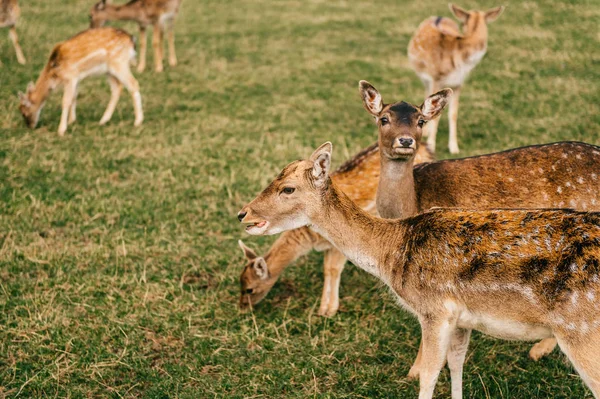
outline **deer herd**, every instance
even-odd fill
[[[463,367],[472,329],[501,339],[537,341],[528,354],[535,360],[550,353],[557,343],[596,398],[600,396],[600,146],[570,141],[524,147],[475,157],[435,161],[434,154],[438,121],[445,106],[449,105],[449,152],[458,154],[457,123],[459,94],[466,78],[483,57],[487,48],[488,25],[502,14],[503,6],[485,11],[467,11],[451,3],[450,10],[462,25],[443,17],[430,17],[421,23],[408,44],[408,62],[425,85],[425,100],[419,107],[403,101],[386,103],[379,91],[365,80],[357,86],[364,108],[377,124],[378,140],[332,172],[332,143],[321,144],[307,159],[292,162],[252,201],[236,215],[251,235],[281,234],[263,257],[239,240],[247,261],[240,278],[241,285],[240,308],[252,307],[264,299],[288,265],[311,250],[324,251],[324,284],[318,314],[332,318],[338,310],[341,273],[347,260],[381,280],[392,292],[402,307],[417,317],[422,333],[420,349],[407,377],[419,379],[421,399],[432,398],[439,373],[446,363],[450,371],[452,399],[462,398]],[[129,68],[136,58],[134,39],[123,30],[103,26],[107,20],[130,20],[139,23],[140,51],[137,72],[145,71],[147,25],[153,26],[154,71],[163,71],[163,32],[168,31],[169,66],[177,65],[173,28],[181,0],[133,0],[120,6],[101,0],[90,8],[90,28],[56,45],[35,84],[30,83],[25,93],[20,93],[20,110],[29,128],[34,128],[51,90],[63,86],[62,112],[58,132],[61,136],[75,119],[78,83],[90,75],[107,75],[112,95],[99,124],[105,124],[111,119],[123,86],[132,94],[135,127],[144,121],[139,84]],[[21,11],[16,0],[0,0],[0,27],[8,27],[18,63],[26,63],[15,29]]]

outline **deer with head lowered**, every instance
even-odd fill
[[[354,204],[330,178],[332,144],[324,143],[308,159],[292,162],[253,200],[238,213],[238,220],[247,225],[246,232],[253,235],[273,234],[309,225],[334,245],[354,264],[382,280],[396,296],[401,305],[417,317],[422,329],[423,349],[420,374],[420,399],[431,399],[439,374],[446,361],[450,369],[453,399],[462,398],[462,371],[471,332],[475,329],[495,337],[514,340],[531,340],[556,337],[560,346],[597,399],[600,394],[600,304],[597,298],[600,292],[600,213],[580,212],[569,210],[494,209],[490,210],[436,209],[405,219],[385,220],[370,215]]]
[[[179,10],[181,0],[132,0],[122,5],[112,5],[106,0],[101,0],[92,7],[90,14],[90,20],[91,28],[101,27],[108,20],[130,20],[138,22],[140,34],[140,50],[138,68],[138,72],[144,71],[146,64],[146,50],[147,46],[146,29],[151,23],[153,27],[153,44],[155,72],[163,72],[163,39],[164,31],[168,30],[169,65],[175,66],[177,62],[174,40],[174,22]]]
[[[471,71],[481,60],[486,53],[488,34],[487,24],[497,19],[503,11],[504,7],[497,7],[487,11],[465,10],[455,5],[449,4],[450,9],[457,19],[463,23],[463,33],[452,19],[440,17],[431,17],[422,22],[409,42],[408,55],[410,65],[425,85],[425,98],[444,87],[454,88],[454,95],[450,103],[449,112],[449,151],[454,154],[459,152],[457,137],[457,125],[459,97],[462,86]],[[439,117],[428,123],[428,146],[435,152],[437,128]]]
[[[106,74],[111,88],[111,97],[108,105],[100,121],[101,126],[111,119],[124,85],[131,94],[133,99],[135,116],[134,126],[139,126],[143,121],[143,114],[139,84],[130,72],[130,64],[135,55],[133,38],[123,30],[110,28],[86,30],[55,46],[48,61],[35,84],[29,83],[25,94],[19,92],[20,104],[20,110],[28,126],[33,129],[37,125],[41,111],[51,91],[60,86],[64,88],[62,103],[62,112],[58,132],[60,136],[64,135],[68,125],[76,120],[76,102],[78,86],[81,80],[91,75]]]
[[[20,9],[17,0],[0,0],[0,28],[9,27],[9,36],[16,53],[17,61],[21,64],[25,64],[26,60],[20,47],[16,30],[16,25],[20,15]]]
[[[264,256],[259,256],[240,240],[239,244],[247,260],[240,277],[241,291],[239,304],[242,309],[256,305],[266,296],[278,279],[285,268],[295,260],[312,250],[324,251],[324,282],[318,315],[330,317],[335,315],[339,307],[339,290],[341,275],[347,259],[324,238],[307,227],[303,227],[282,233]],[[378,144],[376,143],[361,151],[338,168],[331,177],[348,196],[363,209],[371,213],[376,211],[375,200],[380,168],[380,164]],[[425,145],[420,145],[414,159],[415,164],[432,161],[432,155]]]
[[[495,208],[556,208],[569,207],[584,211],[600,211],[600,147],[578,142],[565,142],[525,147],[481,156],[433,162],[421,165],[414,165],[414,153],[418,150],[424,126],[436,118],[451,99],[452,90],[446,89],[432,95],[419,107],[405,102],[385,104],[379,91],[366,81],[359,81],[359,92],[366,110],[375,117],[378,128],[381,166],[376,203],[379,215],[389,219],[410,217],[434,207],[464,207],[480,209]],[[534,345],[530,352],[530,357],[536,360],[553,350],[557,342],[551,338]],[[421,349],[416,361],[409,373],[409,377],[418,377]]]

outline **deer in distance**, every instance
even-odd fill
[[[424,126],[439,116],[446,104],[451,101],[452,90],[446,89],[429,96],[420,107],[404,102],[385,104],[379,91],[366,81],[359,81],[359,92],[365,109],[374,116],[377,125],[381,165],[376,202],[379,216],[390,219],[410,217],[435,207],[456,207],[476,209],[501,208],[572,208],[583,211],[600,211],[600,147],[580,142],[562,142],[518,148],[501,152],[467,158],[439,161],[418,165],[414,165],[414,154],[418,150]],[[533,346],[529,357],[536,360],[551,352],[556,345],[556,341],[550,337]],[[415,363],[408,376],[414,378],[418,377],[421,349]]]
[[[439,208],[404,219],[381,219],[367,213],[351,201],[330,178],[332,144],[324,143],[307,159],[292,162],[253,200],[236,215],[250,235],[269,235],[309,225],[334,245],[354,264],[378,278],[390,288],[400,304],[418,319],[422,331],[423,349],[419,379],[419,399],[431,399],[441,370],[446,362],[450,370],[452,399],[462,398],[462,373],[470,336],[473,329],[497,338],[513,340],[535,340],[553,337],[597,399],[600,395],[600,302],[597,297],[600,292],[600,213],[582,212],[566,209],[501,209],[479,210],[455,208]]]
[[[239,304],[242,309],[256,305],[265,297],[277,281],[285,268],[295,260],[313,250],[324,251],[324,282],[318,314],[322,316],[333,317],[339,309],[339,290],[341,275],[347,259],[324,238],[307,227],[303,227],[282,233],[272,245],[264,256],[259,256],[240,240],[239,244],[247,260],[240,277],[241,291]],[[380,167],[378,144],[376,143],[361,151],[338,168],[331,177],[346,194],[363,209],[371,213],[375,212],[375,199]],[[422,144],[415,155],[414,163],[428,162],[433,160],[431,152]]]
[[[178,65],[175,51],[174,22],[179,10],[181,0],[132,0],[122,5],[112,5],[108,0],[101,0],[93,6],[90,12],[90,28],[102,27],[107,20],[130,20],[139,23],[140,45],[139,62],[137,68],[137,72],[144,72],[146,64],[146,50],[147,46],[146,29],[148,25],[153,25],[153,35],[152,44],[154,52],[154,66],[156,72],[163,72],[163,37],[166,29],[169,54],[168,62],[170,66]]]
[[[0,0],[0,28],[9,27],[9,36],[15,50],[18,63],[25,64],[26,60],[24,56],[18,40],[16,29],[16,25],[20,16],[20,9],[17,0]]]
[[[138,83],[130,71],[130,64],[135,57],[135,52],[133,38],[123,30],[108,27],[96,29],[88,29],[55,46],[51,53],[48,61],[35,84],[29,83],[25,94],[19,92],[20,102],[20,110],[28,126],[33,129],[37,125],[41,111],[51,91],[60,86],[64,86],[64,92],[62,100],[62,112],[58,132],[60,136],[64,135],[68,125],[76,120],[76,101],[79,82],[91,75],[107,74],[112,96],[100,121],[101,126],[105,124],[111,119],[124,85],[131,94],[133,99],[135,117],[134,126],[140,126],[143,121],[142,102]]]
[[[449,4],[450,9],[457,19],[463,24],[461,32],[457,24],[451,19],[441,17],[431,17],[422,22],[410,40],[408,47],[408,54],[409,62],[412,68],[425,85],[425,98],[445,87],[451,87],[455,92],[450,102],[449,111],[449,151],[453,154],[459,153],[457,137],[457,123],[460,93],[464,82],[473,68],[481,61],[487,50],[488,31],[487,24],[493,22],[502,14],[504,7],[497,7],[487,11],[465,10],[453,4]],[[429,149],[435,152],[437,130],[439,117],[429,123],[426,133]]]

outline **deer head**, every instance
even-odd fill
[[[18,95],[20,104],[19,109],[23,117],[25,122],[28,127],[33,129],[37,125],[42,107],[42,104],[34,100],[32,95],[35,89],[33,82],[29,82],[25,93],[19,92]]]
[[[490,23],[494,21],[502,14],[504,7],[502,6],[496,7],[486,11],[471,10],[467,11],[451,3],[450,2],[449,7],[451,11],[458,20],[463,23],[462,29],[465,37],[467,37],[474,33],[479,28],[485,28],[489,22]]]
[[[319,147],[307,160],[301,160],[293,162],[286,166],[276,179],[256,198],[242,209],[237,215],[240,222],[247,224],[246,232],[253,235],[270,235],[305,226],[310,225],[310,215],[319,211],[319,206],[323,199],[323,195],[330,181],[329,176],[331,161],[332,144],[328,142]]]
[[[362,80],[359,83],[359,92],[363,101],[364,108],[374,117],[378,127],[380,151],[387,159],[402,160],[412,159],[415,155],[422,136],[422,130],[425,123],[437,117],[442,111],[452,95],[452,89],[444,89],[426,98],[423,104],[418,107],[405,102],[400,102],[384,105],[381,94],[369,82]]]
[[[270,275],[266,261],[263,257],[257,255],[252,249],[248,247],[239,239],[238,243],[244,254],[247,260],[240,278],[241,288],[241,294],[239,304],[240,308],[244,309],[251,305],[256,305],[265,297],[277,280]]]
[[[111,4],[106,0],[101,0],[94,5],[91,9],[89,17],[90,23],[90,28],[95,28],[102,27],[105,23],[107,19],[107,11],[106,13],[107,4]]]

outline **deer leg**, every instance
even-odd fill
[[[427,145],[429,149],[433,152],[435,152],[436,144],[436,138],[439,121],[441,115],[427,122],[425,126],[426,128],[428,140],[427,138]],[[430,86],[431,91],[430,95],[439,90],[439,86],[438,86],[437,82],[432,82]]]
[[[58,134],[62,137],[67,129],[68,116],[70,111],[71,105],[73,101],[76,89],[77,83],[75,80],[71,80],[64,85],[64,92],[62,102],[62,110],[60,122],[58,130]]]
[[[153,44],[154,54],[155,72],[162,72],[163,70],[162,60],[163,60],[162,50],[162,46],[163,32],[162,27],[160,23],[155,23],[153,27]]]
[[[420,374],[419,372],[420,386],[419,399],[432,399],[436,383],[440,372],[445,363],[451,339],[455,332],[455,328],[453,322],[452,324],[446,319],[437,319],[431,318],[421,318],[420,321],[422,332],[423,347]]]
[[[18,38],[15,26],[12,26],[9,31],[9,36],[12,42],[16,52],[17,61],[21,64],[25,64],[26,60],[23,54],[22,50],[18,41]]]
[[[529,357],[533,360],[536,361],[549,354],[553,351],[557,344],[556,338],[547,338],[535,344],[531,349],[529,353]]]
[[[462,399],[462,382],[463,368],[471,333],[471,330],[457,328],[452,336],[447,356],[447,360],[451,375],[452,399]]]
[[[78,92],[78,85],[76,85],[73,97],[70,108],[69,113],[68,123],[69,125],[76,121],[76,104]]]
[[[324,267],[324,271],[325,279],[320,308],[318,314],[322,316],[330,317],[334,316],[339,308],[339,287],[342,273],[346,260],[343,254],[339,250],[332,248],[325,252]]]
[[[585,383],[590,389],[595,398],[600,398],[600,357],[597,355],[600,348],[600,334],[597,329],[588,334],[575,337],[563,337],[556,335],[559,346],[572,363],[579,374]]]
[[[111,92],[111,97],[108,104],[106,109],[99,123],[101,125],[106,124],[111,118],[113,114],[121,94],[122,89],[122,85],[117,78],[109,75],[108,80],[110,86]]]
[[[459,98],[461,90],[461,86],[454,89],[454,92],[450,99],[449,110],[449,150],[451,154],[459,154],[459,149],[457,141],[457,123],[459,104]]]
[[[407,376],[408,379],[418,379],[420,371],[422,358],[423,345],[423,341],[421,340],[417,356]]]
[[[137,67],[137,71],[141,73],[145,70],[146,64],[147,37],[146,32],[146,27],[142,25],[140,25],[139,29],[140,43],[139,62]]]
[[[177,59],[175,51],[175,47],[174,26],[174,19],[171,19],[168,25],[168,39],[169,61],[169,65],[172,66],[176,66],[177,64]]]

